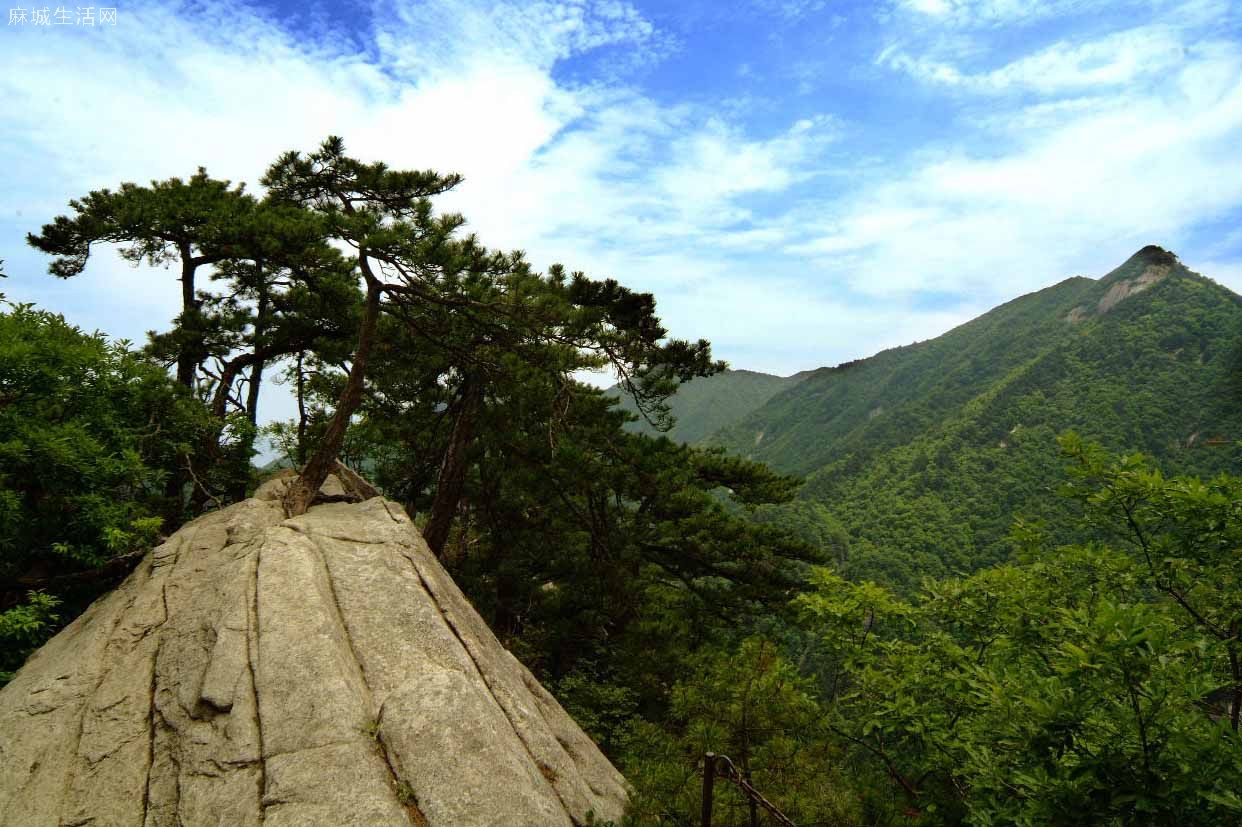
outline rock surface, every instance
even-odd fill
[[[1123,300],[1148,288],[1165,278],[1172,272],[1173,268],[1171,264],[1149,264],[1137,277],[1130,279],[1124,279],[1113,283],[1105,294],[1099,301],[1097,307],[1097,313],[1102,314],[1107,313]]]
[[[252,499],[197,519],[151,552],[131,576],[42,648],[0,693],[0,825],[188,825],[502,825],[548,827],[620,819],[626,800],[625,781],[548,692],[503,648],[436,560],[400,507],[381,498],[316,505],[301,517],[286,520],[279,501],[286,481],[268,481]],[[330,478],[331,499],[351,485]]]

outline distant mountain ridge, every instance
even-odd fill
[[[669,401],[670,409],[675,419],[674,427],[664,434],[674,441],[693,444],[701,441],[715,432],[733,425],[745,415],[761,406],[776,394],[795,385],[812,372],[808,371],[784,377],[748,370],[727,370],[718,374],[684,383]],[[637,415],[637,409],[631,397],[624,393],[618,384],[605,392],[619,399],[618,407]],[[656,436],[661,434],[641,416],[626,427],[633,432]]]
[[[733,427],[712,434],[709,441],[791,472],[807,473],[848,452],[902,443],[904,435],[937,420],[927,412],[960,406],[1029,362],[1088,335],[1113,328],[1112,321],[1101,318],[1171,276],[1210,286],[1221,301],[1237,306],[1242,297],[1184,268],[1172,253],[1153,245],[1144,248],[1099,280],[1078,276],[1010,301],[936,338],[882,352],[870,358],[812,371],[800,387],[750,412]],[[1144,303],[1118,316],[1120,326],[1144,316],[1150,304]]]
[[[1007,303],[939,337],[810,374],[702,441],[807,477],[800,503],[766,516],[799,527],[809,538],[843,532],[847,540],[846,567],[853,574],[912,585],[918,575],[971,570],[1009,556],[1006,534],[1016,513],[1049,518],[1064,506],[1053,493],[1064,477],[1055,437],[1070,428],[1119,452],[1139,450],[1154,456],[1168,472],[1208,476],[1227,469],[1238,472],[1242,458],[1242,297],[1185,267],[1170,251],[1149,245],[1099,280],[1077,276]]]

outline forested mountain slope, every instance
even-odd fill
[[[1073,278],[1008,303],[936,339],[884,352],[870,359],[818,371],[710,440],[735,452],[808,477],[799,502],[769,516],[822,538],[826,532],[839,534],[847,572],[897,584],[917,582],[920,576],[970,570],[1009,557],[1008,533],[1015,513],[1046,518],[1062,507],[1053,491],[1064,475],[1055,436],[1071,429],[1114,450],[1151,453],[1168,473],[1207,475],[1238,468],[1242,435],[1242,297],[1188,269],[1162,248],[1146,247],[1102,279]]]
[[[707,377],[697,378],[680,386],[676,394],[669,399],[669,407],[676,423],[665,435],[676,442],[694,444],[722,429],[730,427],[783,390],[795,385],[812,373],[808,371],[784,377],[747,370],[728,370]],[[634,414],[638,412],[633,400],[617,385],[606,392],[620,399],[619,407]],[[649,422],[640,417],[637,421],[627,424],[627,430],[652,436],[660,434]]]

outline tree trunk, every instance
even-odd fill
[[[251,424],[257,424],[257,412],[259,393],[263,372],[266,366],[265,359],[260,358],[255,361],[250,373],[246,410],[247,416]]]
[[[701,796],[701,812],[700,823],[701,827],[711,827],[713,816],[714,779],[716,772],[716,757],[713,753],[709,752],[704,755],[704,765]]]
[[[256,360],[256,353],[244,353],[225,363],[211,401],[210,409],[216,423],[211,432],[205,434],[199,455],[205,464],[212,465],[218,462],[221,454],[221,445],[227,412],[229,393],[234,382],[243,369]],[[195,513],[202,512],[211,496],[197,481],[191,493],[191,504]],[[228,496],[232,502],[244,499],[247,480],[241,479],[231,484]]]
[[[250,372],[246,409],[247,416],[251,424],[257,424],[257,411],[262,375],[266,365],[265,351],[266,345],[264,338],[266,333],[269,310],[269,297],[266,288],[262,288],[259,295],[255,326],[255,360]]]
[[[352,365],[346,384],[338,401],[336,410],[322,441],[301,472],[291,483],[285,498],[285,508],[289,516],[297,516],[305,513],[337,460],[352,416],[360,404],[365,381],[367,363],[372,350],[379,317],[382,285],[372,274],[365,258],[365,253],[359,253],[367,286],[367,290],[362,323]]]
[[[185,488],[193,482],[187,464],[190,460],[187,456],[169,476],[165,488],[165,497],[167,501],[167,509],[164,514],[166,526],[170,533],[180,527],[185,517]],[[188,243],[180,243],[178,247],[181,260],[182,303],[181,324],[184,331],[187,327],[198,330],[198,305],[195,294],[195,275],[196,265],[192,260],[191,249]],[[178,350],[176,370],[176,382],[192,391],[194,387],[198,363],[196,352],[202,348],[195,348],[184,338]]]
[[[252,364],[258,365],[262,363],[258,352],[240,354],[225,364],[221,373],[220,379],[212,399],[211,412],[215,418],[222,420],[226,417],[229,392],[233,383],[244,368]]]
[[[197,318],[199,306],[195,294],[195,272],[197,264],[193,263],[190,246],[183,243],[178,245],[181,259],[182,307],[181,322],[183,330],[188,327],[193,331],[199,327]],[[177,369],[177,382],[188,388],[193,388],[198,365],[197,352],[200,348],[195,348],[192,342],[183,340],[178,352]]]
[[[304,363],[305,351],[299,351],[297,360],[296,373],[296,389],[298,413],[297,438],[295,453],[296,464],[300,467],[306,462],[306,444],[307,414],[305,403],[305,382]]]
[[[443,458],[428,522],[424,530],[424,538],[432,551],[438,558],[442,554],[463,489],[467,467],[467,452],[482,399],[483,384],[473,375],[466,375],[462,383],[458,411],[448,445]]]

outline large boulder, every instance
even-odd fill
[[[286,520],[280,502],[285,480],[270,481],[251,499],[194,521],[150,553],[130,577],[39,650],[0,694],[0,825],[37,825],[239,825],[493,825],[566,826],[620,818],[626,802],[625,780],[527,669],[502,647],[425,545],[401,507],[380,497],[350,503],[340,480],[329,479],[328,500],[296,518]]]

